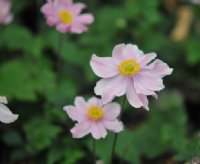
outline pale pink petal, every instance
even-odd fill
[[[111,101],[112,101],[115,96],[120,96],[124,95],[127,89],[127,87],[128,77],[123,76],[119,75],[117,75],[117,76],[109,78],[99,80],[96,85],[94,89],[96,95],[98,95],[102,96],[103,102],[103,104],[105,104]]]
[[[114,120],[115,119],[119,116],[121,109],[120,105],[116,103],[110,103],[108,104],[103,107],[103,108],[105,112],[104,119],[107,120]]]
[[[4,19],[4,24],[10,24],[8,23],[12,22],[13,18],[13,16],[14,15],[11,14],[7,15]]]
[[[102,100],[96,97],[93,97],[89,99],[88,102],[90,105],[91,106],[102,106]]]
[[[113,132],[118,133],[122,131],[124,127],[123,128],[123,123],[117,120],[113,121],[109,121],[105,120],[103,122],[104,127],[109,130]]]
[[[155,59],[157,55],[155,54],[157,53],[148,53],[150,54],[146,54],[139,58],[138,61],[141,67],[143,67],[153,60],[154,59]]]
[[[80,112],[85,112],[89,107],[89,106],[86,101],[85,101],[83,97],[77,96],[75,99],[75,105],[78,110],[80,110]]]
[[[137,94],[150,95],[156,96],[155,95],[157,94],[155,92],[146,88],[142,85],[141,84],[139,80],[138,80],[136,75],[133,79],[134,83],[134,86]]]
[[[119,44],[115,46],[112,53],[112,56],[116,63],[117,64],[121,63],[124,59],[123,57],[123,53],[125,46],[125,44]]]
[[[58,24],[56,27],[57,30],[63,33],[69,31],[69,27],[64,24]]]
[[[148,104],[148,100],[146,95],[138,95],[140,99],[143,103],[143,105],[144,109],[149,110]]]
[[[164,89],[163,80],[158,77],[157,77],[153,75],[152,75],[150,71],[146,71],[142,70],[144,71],[140,71],[140,73],[135,76],[135,80],[137,80],[144,88],[154,91],[160,91],[160,90]]]
[[[7,98],[4,96],[0,96],[0,103],[7,104],[8,102]]]
[[[95,139],[105,138],[107,134],[107,132],[102,123],[100,122],[93,122],[91,127],[91,131],[92,135]]]
[[[44,14],[51,15],[52,14],[54,10],[54,6],[51,4],[48,3],[44,5],[41,7],[41,12]]]
[[[70,32],[77,34],[79,34],[83,32],[86,32],[88,29],[88,27],[83,24],[81,24],[81,23],[77,21],[77,22],[74,23],[70,28]]]
[[[77,20],[84,24],[91,24],[94,20],[94,18],[92,14],[81,14],[81,15],[77,17]]]
[[[81,138],[90,133],[91,122],[87,121],[83,122],[75,124],[75,127],[71,129],[71,132],[73,136],[73,138]]]
[[[127,99],[130,104],[134,107],[136,108],[140,108],[140,107],[144,106],[143,102],[140,98],[138,94],[136,92],[134,84],[132,79],[130,79],[129,82],[126,92]]]
[[[73,5],[72,0],[57,0],[58,3],[59,5],[64,6],[72,5],[72,3]],[[53,0],[55,1],[56,1],[56,0]]]
[[[82,3],[76,3],[72,6],[72,10],[74,14],[75,15],[76,15],[80,14],[82,10],[86,7],[86,5]]]
[[[119,74],[118,66],[116,65],[111,57],[98,57],[94,54],[93,54],[91,59],[90,64],[92,68],[96,75],[100,77],[105,78],[111,77],[116,75]]]
[[[14,114],[8,109],[9,108],[4,105],[0,103],[0,121],[4,123],[11,123],[15,121],[18,117],[18,115],[16,114]]]
[[[165,63],[162,61],[158,59],[156,60],[145,68],[150,69],[152,74],[156,74],[162,78],[163,77],[167,75],[170,75],[173,71],[173,69],[169,68],[169,66]]]
[[[125,47],[123,56],[124,56],[125,59],[132,59],[137,60],[140,55],[140,50],[139,52],[138,46],[131,44],[127,44]]]
[[[73,106],[64,106],[64,108],[63,108],[65,112],[67,112],[68,115],[72,120],[80,122],[86,120],[87,120],[87,116],[85,112],[83,112],[80,110],[79,110]]]

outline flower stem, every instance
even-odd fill
[[[60,78],[61,74],[61,70],[62,66],[61,68],[62,64],[60,58],[60,53],[61,53],[64,40],[64,35],[62,34],[60,34],[58,44],[56,55],[57,55],[57,60],[56,64],[57,72],[57,78],[59,83],[61,76]]]
[[[92,137],[93,143],[93,164],[96,164],[96,140],[93,138]]]
[[[113,162],[114,158],[115,150],[118,138],[118,133],[115,133],[113,143],[112,149],[111,160],[111,164]],[[122,105],[121,105],[122,107],[121,112],[123,108],[124,108],[125,102],[126,97],[124,96],[122,100]],[[122,115],[122,111],[119,116],[119,119],[121,119]]]

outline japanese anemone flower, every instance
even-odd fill
[[[86,6],[85,4],[81,3],[73,3],[72,0],[48,0],[46,4],[42,6],[41,11],[45,16],[46,19],[49,26],[56,26],[57,30],[63,33],[67,32],[79,34],[83,32],[86,32],[88,29],[87,25],[92,23],[94,20],[93,15],[88,13],[84,14],[81,14],[81,12]]]
[[[99,99],[95,97],[90,98],[87,103],[82,97],[76,97],[75,100],[75,106],[66,106],[64,107],[64,111],[66,111],[68,115],[72,120],[77,121],[74,128],[71,129],[71,132],[74,138],[81,138],[90,133],[91,133],[94,138],[97,139],[104,138],[107,134],[107,130],[114,131],[112,132],[118,133],[123,130],[123,124],[116,118],[119,116],[121,109],[120,105],[116,103],[111,103],[104,105],[102,103],[101,99]]]
[[[115,46],[112,53],[112,57],[98,57],[94,54],[91,59],[90,64],[95,74],[103,79],[99,80],[96,85],[94,90],[96,95],[102,96],[103,103],[107,103],[113,100],[117,96],[121,96],[126,94],[128,101],[133,107],[138,108],[143,107],[148,110],[149,109],[147,96],[153,95],[151,96],[157,97],[155,91],[161,91],[164,87],[162,78],[167,75],[171,74],[173,70],[167,64],[162,61],[158,59],[154,60],[157,55],[153,53],[144,54],[136,45],[128,44],[127,45],[123,44],[118,44],[120,45]]]
[[[4,123],[11,123],[15,121],[18,117],[18,116],[17,114],[13,114],[8,108],[8,107],[3,104],[7,104],[7,100],[6,97],[1,97],[0,95],[0,121]]]
[[[8,24],[12,21],[13,17],[13,16],[10,12],[11,4],[10,0],[0,0],[0,23],[3,24]]]

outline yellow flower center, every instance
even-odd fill
[[[88,115],[90,119],[94,120],[95,121],[99,120],[100,119],[104,116],[104,110],[101,108],[97,106],[93,106],[89,108],[87,112]]]
[[[73,16],[70,12],[66,11],[62,11],[59,13],[59,17],[62,22],[62,23],[67,24],[71,24],[73,21]]]
[[[123,75],[128,76],[132,76],[138,72],[140,71],[140,66],[135,60],[131,59],[128,59],[120,63],[119,68],[120,74]]]

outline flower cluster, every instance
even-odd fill
[[[118,133],[123,130],[123,124],[116,118],[119,116],[121,108],[119,104],[111,102],[117,96],[126,95],[128,101],[133,107],[138,108],[142,107],[149,111],[148,100],[147,96],[152,96],[157,98],[156,90],[157,91],[164,89],[164,86],[162,78],[167,75],[171,74],[173,70],[165,63],[159,59],[155,59],[157,55],[153,53],[144,54],[136,45],[130,44],[120,44],[115,46],[112,53],[112,57],[98,57],[94,54],[91,59],[90,64],[94,73],[102,79],[98,81],[94,89],[96,95],[102,96],[102,99],[92,98],[86,103],[83,98],[79,97],[75,98],[75,106],[65,106],[64,109],[72,120],[77,121],[76,125],[71,131],[74,138],[80,138],[90,133],[96,139],[103,138],[107,135],[106,129],[110,130],[114,132]]]
[[[57,30],[63,33],[67,32],[79,34],[83,32],[86,32],[88,29],[87,25],[92,23],[94,19],[92,15],[87,13],[85,14],[81,14],[81,12],[86,6],[85,4],[81,3],[73,3],[72,0],[48,0],[46,4],[41,8],[41,12],[44,14],[47,21],[47,24],[50,26],[56,27]]]
[[[0,24],[8,24],[12,21],[13,17],[13,16],[10,12],[11,4],[10,0],[0,0]]]

